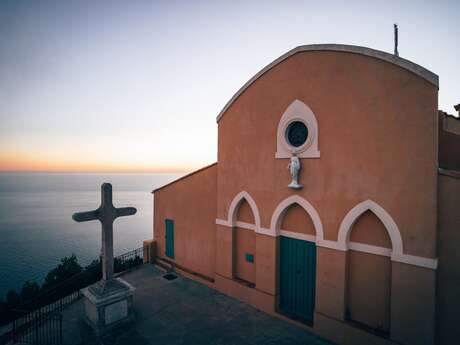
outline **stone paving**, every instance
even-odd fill
[[[82,320],[84,309],[82,299],[65,309],[63,323],[64,344],[114,344],[118,345],[151,344],[227,344],[250,345],[257,344],[264,345],[275,344],[280,345],[287,344],[320,345],[333,344],[291,323],[261,312],[250,306],[220,293],[206,286],[177,274],[178,278],[170,281],[163,278],[164,272],[152,265],[147,264],[134,271],[124,274],[123,278],[135,287],[134,301],[135,319],[101,339],[97,339],[90,328]]]

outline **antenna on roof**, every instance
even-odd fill
[[[395,56],[399,56],[398,49],[398,26],[395,22],[394,27],[394,54]]]

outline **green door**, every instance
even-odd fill
[[[171,258],[174,258],[174,221],[166,218],[165,223],[166,230],[165,233],[165,244],[166,242],[165,249],[165,255]]]
[[[280,293],[279,308],[281,313],[293,318],[309,324],[313,324],[313,319],[315,296],[316,264],[316,243],[280,236]]]

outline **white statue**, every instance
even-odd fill
[[[301,187],[303,186],[298,183],[299,176],[299,172],[301,169],[301,165],[300,160],[296,155],[294,152],[291,158],[288,166],[292,179],[291,183],[287,186],[290,188],[294,189],[298,189],[303,188]]]

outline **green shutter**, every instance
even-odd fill
[[[166,227],[165,236],[165,255],[171,258],[174,258],[174,221],[170,219],[166,219],[165,222],[165,229]]]

